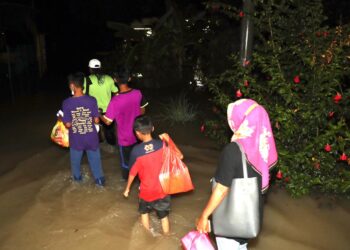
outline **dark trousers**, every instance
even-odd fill
[[[99,133],[100,142],[106,141],[108,144],[112,145],[116,145],[116,140],[115,127],[115,123],[113,122],[112,124],[108,125],[107,125],[102,122],[101,123],[102,126],[100,126],[101,130]]]
[[[91,171],[95,180],[96,184],[100,186],[103,186],[105,181],[104,174],[102,168],[100,150],[98,149],[96,150],[86,150],[86,152]],[[70,148],[70,154],[71,170],[73,177],[73,179],[77,181],[82,180],[81,171],[81,162],[84,151],[85,150],[76,150],[72,148]]]
[[[111,145],[116,145],[116,139],[115,126],[115,122],[113,121],[110,125],[106,125],[106,124],[100,121],[100,125],[99,138],[100,143],[104,141]],[[102,112],[102,109],[99,109],[99,110],[100,115],[104,115],[106,114]]]
[[[131,151],[134,145],[127,146],[123,146],[119,145],[120,161],[121,168],[122,174],[122,178],[125,180],[129,179],[128,178],[129,172],[131,166],[129,166],[129,160]]]

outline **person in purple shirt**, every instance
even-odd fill
[[[104,174],[102,169],[98,135],[95,124],[99,124],[99,115],[96,98],[90,96],[84,95],[83,90],[84,78],[84,74],[79,72],[69,76],[69,87],[73,96],[64,100],[62,106],[63,114],[62,121],[69,130],[70,156],[72,176],[74,181],[82,181],[81,170],[81,161],[84,151],[86,152],[91,170],[96,184],[99,186],[104,186],[105,182]]]
[[[115,119],[117,128],[117,135],[120,157],[120,162],[122,173],[122,178],[127,181],[129,173],[129,161],[130,153],[137,140],[133,131],[133,125],[135,118],[144,113],[144,109],[148,104],[144,100],[140,90],[131,88],[128,83],[131,79],[129,71],[126,68],[122,67],[115,73],[113,75],[115,81],[118,85],[119,93],[112,98],[107,108],[105,115],[100,117],[102,121],[108,125],[112,123]]]

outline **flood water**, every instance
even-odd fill
[[[134,184],[128,200],[121,195],[126,183],[120,179],[119,161],[117,152],[103,145],[102,150],[103,166],[106,178],[106,187],[101,189],[94,186],[85,158],[82,164],[85,181],[81,184],[71,183],[70,176],[69,152],[49,142],[49,134],[54,122],[54,115],[47,115],[45,109],[54,109],[39,103],[31,114],[18,108],[6,113],[16,123],[1,124],[1,128],[0,199],[0,249],[49,249],[80,250],[97,249],[164,250],[181,249],[180,239],[188,232],[194,229],[196,219],[205,205],[210,194],[210,185],[209,181],[215,170],[219,151],[201,142],[199,146],[196,132],[188,131],[188,138],[179,138],[179,145],[183,152],[196,189],[190,193],[172,197],[172,208],[170,216],[171,235],[162,237],[160,224],[154,213],[151,215],[152,233],[146,232],[140,224],[137,209],[137,188]],[[249,244],[249,249],[269,250],[274,249],[296,249],[305,250],[334,249],[345,250],[350,249],[350,203],[347,199],[342,201],[323,197],[294,199],[277,187],[272,187],[269,193],[265,211],[263,228],[260,237]]]

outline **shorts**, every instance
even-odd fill
[[[164,197],[164,198],[148,202],[142,199],[139,199],[139,209],[138,211],[142,214],[150,213],[153,210],[155,210],[157,215],[159,219],[162,219],[169,215],[170,207],[170,196],[169,196]]]

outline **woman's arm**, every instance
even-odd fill
[[[209,228],[208,219],[209,217],[213,212],[216,208],[222,201],[224,199],[228,192],[229,188],[219,183],[217,183],[206,206],[201,215],[197,223],[197,230],[202,233],[204,232],[205,233],[209,232]]]

